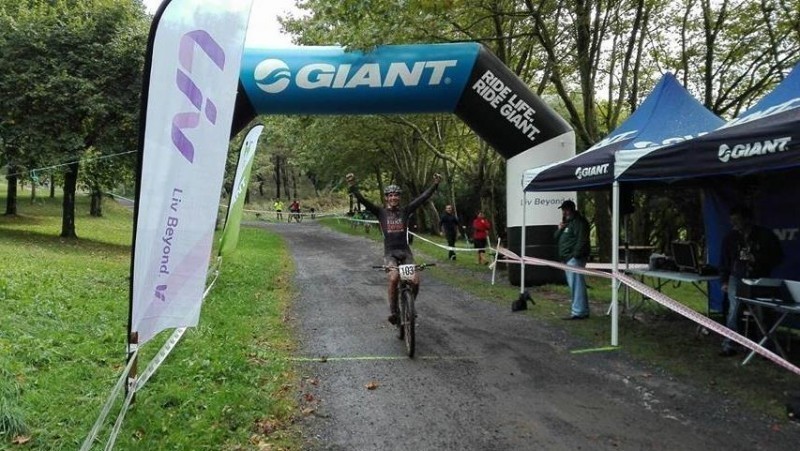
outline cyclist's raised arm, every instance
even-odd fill
[[[377,217],[379,217],[380,208],[365,198],[360,192],[356,184],[354,175],[351,173],[346,176],[347,183],[349,184],[349,192],[354,195],[359,202],[364,205],[367,210]]]
[[[380,207],[377,206],[364,197],[360,192],[356,186],[351,186],[348,191],[353,194],[360,203],[370,212],[377,217],[379,216]]]
[[[407,207],[409,212],[413,212],[426,201],[431,197],[438,187],[442,177],[435,173],[433,184],[421,194],[416,198],[409,203]]]

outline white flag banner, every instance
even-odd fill
[[[148,79],[146,116],[139,182],[139,193],[135,226],[130,331],[137,332],[141,345],[166,328],[196,326],[199,318],[217,213],[217,201],[221,189],[235,104],[243,48],[252,0],[173,0],[165,6],[158,22],[153,41],[151,71]]]

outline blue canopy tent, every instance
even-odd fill
[[[614,178],[613,170],[616,151],[658,148],[665,145],[683,141],[721,126],[725,122],[709,111],[683,88],[671,73],[666,73],[639,107],[618,127],[605,138],[587,150],[571,158],[548,165],[526,170],[523,181],[524,190],[528,192],[539,191],[562,191],[600,189],[610,188]]]
[[[671,73],[666,73],[648,96],[626,121],[601,141],[586,151],[572,158],[553,164],[527,170],[523,176],[524,192],[610,189],[613,184],[615,157],[642,149],[660,148],[666,145],[691,139],[718,127],[725,122],[707,109],[682,87]],[[612,322],[611,344],[616,346],[618,341],[618,316],[617,289],[614,285],[611,304]],[[615,209],[612,248],[619,249],[619,219]],[[613,252],[612,260],[615,270],[618,266],[618,252]]]
[[[733,204],[744,201],[752,204],[758,222],[774,230],[783,244],[784,260],[772,276],[800,281],[800,186],[792,177],[799,175],[800,163],[800,63],[776,88],[743,114],[704,136],[662,148],[617,153],[615,169],[617,184],[626,187],[656,183],[676,183],[700,185],[706,192],[704,216],[710,263],[719,264],[721,238],[730,228],[728,213]],[[718,284],[712,284],[710,307],[717,309],[722,306],[722,295]]]

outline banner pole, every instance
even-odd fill
[[[499,255],[499,251],[501,238],[499,236],[498,238],[497,245],[494,258],[494,262],[492,264],[492,280],[491,284],[495,286],[495,281],[497,265]]]
[[[138,336],[138,332],[132,332],[129,337],[128,350],[128,355],[126,362],[130,364],[130,368],[127,379],[127,383],[125,387],[126,398],[130,392],[136,390],[137,376],[138,354],[137,352],[139,339]],[[135,402],[135,392],[132,396],[131,403]],[[131,363],[131,358],[134,361]]]

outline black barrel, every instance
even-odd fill
[[[525,256],[540,258],[553,261],[558,261],[557,252],[557,245],[553,235],[557,229],[556,225],[526,226],[526,249]],[[527,265],[525,269],[525,286],[535,286],[547,284],[566,284],[565,277],[563,271],[552,267]],[[522,227],[508,227],[507,231],[508,241],[507,246],[513,252],[519,255],[520,253]],[[521,277],[520,264],[507,264],[510,285],[519,286]]]

